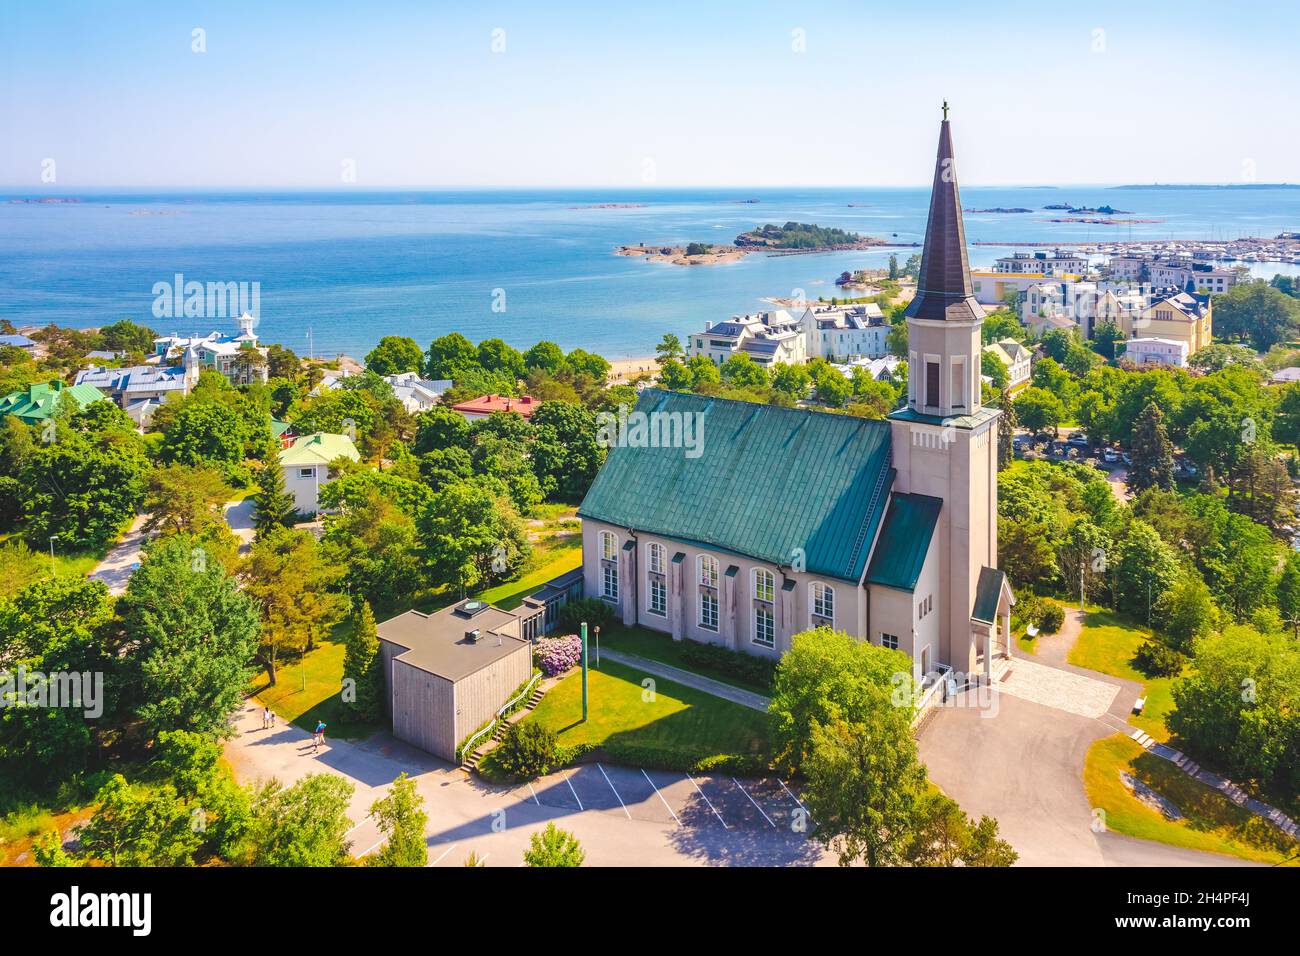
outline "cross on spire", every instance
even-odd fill
[[[949,106],[946,98],[942,103],[943,120],[946,122],[948,119]]]

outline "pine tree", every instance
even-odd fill
[[[259,538],[275,528],[289,526],[295,510],[293,496],[287,492],[283,468],[279,458],[278,450],[272,447],[269,452],[254,501],[253,525]]]
[[[359,719],[365,721],[376,721],[382,712],[383,676],[375,618],[368,602],[361,600],[346,642],[343,670],[344,679],[353,681],[354,699],[348,702],[353,713]]]
[[[1134,495],[1151,487],[1156,487],[1166,490],[1172,489],[1174,484],[1173,475],[1174,466],[1172,444],[1169,439],[1160,408],[1150,402],[1139,416],[1135,426],[1131,443],[1131,464],[1128,470],[1127,486]]]
[[[1014,431],[1018,424],[1018,421],[1008,387],[1004,386],[1000,392],[999,405],[1001,412],[998,423],[998,471],[1002,470],[1009,466],[1013,458],[1013,443]]]

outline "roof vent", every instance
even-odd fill
[[[476,628],[465,632],[465,639],[471,643],[477,643],[480,637],[480,630]]]

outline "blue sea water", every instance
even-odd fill
[[[778,257],[753,255],[733,264],[686,267],[612,255],[620,243],[679,244],[694,240],[725,243],[758,224],[798,219],[914,244],[922,240],[930,190],[865,188],[794,189],[550,190],[221,193],[58,192],[45,195],[76,196],[78,203],[38,204],[11,202],[32,193],[0,192],[0,315],[18,325],[50,322],[87,328],[130,317],[162,332],[203,333],[231,322],[153,317],[153,285],[181,273],[187,280],[260,283],[260,336],[306,354],[310,342],[315,354],[363,356],[383,334],[410,335],[422,344],[455,329],[475,341],[496,335],[521,348],[543,338],[617,358],[647,355],[664,332],[686,333],[738,312],[762,308],[764,296],[835,295],[834,278],[844,270],[884,266],[892,250],[904,261],[911,249],[888,249]],[[968,208],[1029,207],[1030,214],[967,213],[966,226],[972,266],[984,266],[1010,250],[976,242],[1042,243],[1158,238],[1225,238],[1300,230],[1300,190],[1117,190],[1101,188],[967,188],[962,201]],[[1159,222],[1110,226],[1047,222],[1062,213],[1040,210],[1060,201],[1092,207],[1107,204]],[[1253,271],[1264,276],[1298,269],[1266,263]],[[504,290],[505,311],[493,311],[494,290]],[[637,208],[590,208],[601,203],[642,204]]]

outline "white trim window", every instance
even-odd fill
[[[617,558],[618,554],[618,543],[617,536],[609,531],[600,531],[600,539],[602,597],[611,601],[617,601],[619,597],[619,587]]]
[[[899,638],[895,635],[883,632],[881,632],[881,646],[888,649],[897,650],[899,646]]]
[[[719,607],[718,593],[719,563],[717,559],[707,555],[701,555],[696,558],[699,584],[699,612],[698,623],[701,628],[714,631],[718,631]]]
[[[822,620],[833,627],[835,612],[835,592],[831,586],[820,582],[813,582],[810,586],[810,598],[811,616]],[[812,625],[816,626],[817,622],[815,620]]]
[[[753,644],[767,648],[775,648],[775,617],[774,612],[775,578],[771,571],[761,568],[755,568],[752,572],[754,601],[754,629],[752,639]]]
[[[663,545],[651,541],[647,546],[647,571],[648,613],[666,617],[667,590],[664,572],[666,552]]]

